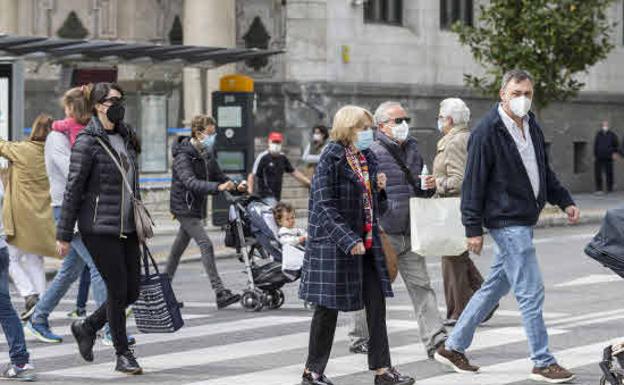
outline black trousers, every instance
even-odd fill
[[[141,252],[136,234],[130,234],[126,239],[122,239],[118,236],[90,235],[82,235],[83,240],[93,259],[107,287],[107,301],[86,319],[86,325],[96,331],[102,329],[108,320],[116,353],[120,355],[128,351],[128,342],[126,330],[126,308],[138,299],[140,280],[140,260]]]
[[[595,159],[595,177],[596,191],[603,191],[603,186],[602,177],[603,171],[606,175],[606,187],[608,192],[613,191],[614,175],[613,177],[613,159]]]
[[[367,321],[370,338],[368,344],[368,362],[370,371],[390,367],[391,363],[386,324],[386,312],[385,299],[377,272],[374,265],[373,255],[367,254],[363,257],[363,291],[362,296],[366,311]],[[338,311],[317,305],[313,317],[310,330],[309,349],[306,368],[312,372],[319,374],[323,374],[327,365],[330,355],[337,323]]]

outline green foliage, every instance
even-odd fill
[[[484,66],[486,75],[482,77],[469,74],[464,75],[465,83],[489,95],[497,95],[504,72],[516,68],[524,69],[530,72],[535,79],[535,91],[534,102],[537,108],[542,108],[554,101],[563,101],[575,96],[585,85],[575,75],[586,72],[592,66],[606,57],[613,47],[610,35],[615,25],[607,19],[606,11],[615,0],[490,0],[490,5],[480,5],[480,15],[475,27],[457,23],[453,27],[453,31],[458,33],[460,42],[469,47],[475,60]]]

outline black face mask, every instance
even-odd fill
[[[117,124],[123,121],[125,114],[125,107],[120,103],[113,103],[108,109],[106,113],[106,115],[108,119],[111,123]]]

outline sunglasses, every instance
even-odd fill
[[[112,97],[108,98],[105,98],[102,102],[102,103],[106,103],[108,102],[112,104],[121,103],[123,103],[125,100],[123,98],[117,97]]]
[[[392,122],[393,120],[395,124],[400,124],[404,122],[408,124],[411,122],[411,118],[409,117],[399,117],[397,118],[391,119]]]

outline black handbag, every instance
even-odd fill
[[[140,280],[140,291],[138,299],[132,306],[137,328],[141,333],[173,333],[182,327],[184,323],[180,310],[179,305],[171,285],[170,279],[167,274],[160,273],[156,264],[147,246],[143,243],[143,254],[142,258],[143,266],[143,273]],[[150,262],[154,269],[154,273],[151,273],[149,268]]]

